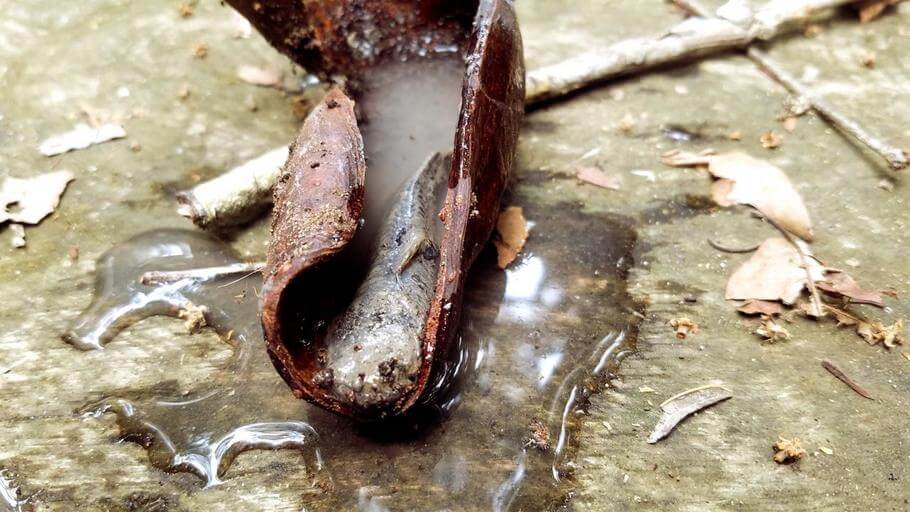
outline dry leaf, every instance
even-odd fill
[[[495,246],[497,250],[499,267],[504,269],[513,262],[522,249],[528,237],[528,226],[521,207],[511,206],[502,211],[499,216],[496,229],[500,237],[493,240]]]
[[[760,139],[762,146],[766,149],[775,149],[779,147],[782,142],[782,138],[776,134],[772,131],[768,131],[763,134]]]
[[[775,237],[765,240],[754,254],[734,272],[727,283],[725,298],[729,300],[746,300],[753,299],[769,301],[780,301],[789,305],[795,302],[807,284],[807,271],[802,267],[799,252],[784,238]],[[815,282],[824,278],[824,267],[812,258],[809,258],[809,272]],[[806,255],[810,254],[807,248],[803,248]]]
[[[847,298],[850,302],[873,305],[879,307],[884,306],[881,292],[877,291],[862,289],[853,278],[843,272],[830,270],[826,273],[824,280],[817,282],[817,288],[824,293],[834,296]]]
[[[280,69],[264,68],[247,65],[242,65],[237,68],[236,74],[239,79],[250,84],[267,87],[276,87],[282,84],[284,73]]]
[[[778,324],[770,317],[763,317],[760,325],[754,332],[770,343],[789,340],[791,336],[788,330]]]
[[[65,153],[72,150],[83,149],[93,145],[125,137],[127,133],[121,125],[114,123],[105,123],[95,128],[83,123],[79,123],[70,131],[49,137],[40,144],[38,149],[44,156],[53,156]]]
[[[677,167],[694,167],[707,166],[709,172],[717,179],[730,181],[714,185],[712,195],[720,205],[734,203],[751,205],[784,229],[806,240],[812,240],[811,222],[808,212],[800,196],[782,170],[765,161],[740,152],[735,152],[720,154],[698,154],[682,152],[672,152],[663,155],[662,160],[665,164]]]
[[[782,303],[762,300],[749,300],[736,310],[747,315],[764,315],[768,316],[781,315],[784,311],[784,307]]]
[[[772,447],[775,451],[772,459],[779,464],[789,464],[797,461],[806,455],[806,451],[801,447],[799,438],[787,439],[780,435],[777,441]]]
[[[890,325],[886,325],[879,321],[869,322],[864,321],[857,324],[857,333],[871,345],[881,343],[887,348],[892,348],[898,345],[902,345],[904,341],[903,328],[903,320],[898,320]]]
[[[685,317],[673,319],[668,323],[675,331],[677,339],[686,339],[689,334],[696,334],[698,331],[698,324]]]
[[[55,210],[63,193],[73,176],[69,171],[56,171],[29,178],[21,178],[7,177],[0,186],[0,203],[4,207],[0,214],[0,223],[8,221],[27,224],[36,224]]]
[[[872,21],[880,16],[888,6],[895,5],[900,0],[860,0],[854,5],[857,9],[860,22],[865,23]]]
[[[577,172],[577,178],[582,181],[604,188],[613,190],[617,190],[620,188],[621,182],[618,177],[606,173],[597,167],[581,167]]]
[[[732,397],[732,393],[725,388],[718,386],[705,386],[685,391],[668,399],[660,405],[663,414],[658,421],[648,439],[648,443],[653,444],[670,434],[679,423],[688,416],[707,407],[728,399]]]

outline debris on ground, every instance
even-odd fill
[[[22,224],[15,223],[11,223],[9,226],[12,235],[11,242],[11,246],[15,248],[24,248],[26,245],[25,230]]]
[[[183,18],[188,18],[194,14],[194,9],[192,3],[185,2],[181,2],[178,6],[178,11],[179,15]]]
[[[92,145],[126,137],[126,130],[118,123],[105,123],[95,127],[80,122],[70,131],[48,137],[37,147],[43,156],[54,156],[74,150],[87,148]]]
[[[772,459],[779,464],[790,464],[796,462],[805,456],[807,452],[800,446],[800,439],[795,437],[791,439],[784,438],[783,436],[779,436],[778,441],[771,446],[775,451]]]
[[[757,334],[770,343],[774,343],[780,341],[785,341],[791,339],[791,335],[788,330],[777,323],[769,316],[763,316],[761,322],[761,323],[755,332]]]
[[[769,316],[782,315],[785,310],[782,303],[763,300],[756,300],[752,299],[747,301],[736,310],[746,315],[762,315]]]
[[[751,205],[776,224],[791,233],[807,241],[812,240],[812,233],[810,217],[801,197],[783,171],[770,163],[741,152],[734,152],[718,154],[699,154],[674,150],[663,155],[662,162],[673,167],[688,167],[705,168],[717,180],[712,183],[712,198],[721,206],[729,206],[735,204]]]
[[[780,136],[776,134],[772,131],[769,131],[762,134],[760,138],[760,142],[765,149],[775,149],[781,146],[782,140]]]
[[[670,320],[669,324],[674,329],[676,337],[679,339],[686,339],[689,334],[696,334],[699,328],[697,323],[686,317],[681,317]]]
[[[786,239],[779,237],[772,237],[764,241],[750,258],[733,272],[727,283],[725,294],[726,300],[749,300],[780,301],[788,305],[794,304],[805,289],[810,275],[815,282],[825,279],[825,268],[813,258],[809,258],[809,269],[802,267],[800,252]],[[807,247],[803,247],[804,253],[811,256]]]
[[[68,184],[74,177],[71,172],[63,170],[43,174],[29,178],[6,177],[0,186],[0,223],[9,222],[24,224],[37,224],[56,209],[59,203],[60,199]]]
[[[872,400],[875,400],[868,391],[849,377],[839,368],[829,361],[823,360],[821,363],[822,367],[835,377],[840,380],[862,397]]]
[[[823,280],[819,281],[816,285],[820,291],[837,298],[842,298],[852,303],[873,305],[879,307],[884,307],[882,292],[875,290],[865,290],[850,276],[844,272],[832,270],[828,270]]]
[[[526,442],[526,446],[535,448],[542,451],[549,451],[550,447],[550,434],[549,429],[545,423],[535,417],[529,424],[528,428],[530,434],[528,439]]]
[[[875,345],[879,343],[890,349],[897,345],[901,345],[905,342],[903,331],[903,322],[901,318],[889,326],[877,320],[871,320],[855,312],[833,306],[825,303],[824,308],[835,320],[838,327],[853,327],[858,335],[871,345]]]
[[[793,116],[789,116],[784,119],[782,123],[783,128],[788,132],[792,132],[796,129],[798,122],[798,118]]]
[[[834,452],[833,449],[832,449],[828,447],[820,446],[819,449],[821,452],[827,455],[833,455]]]
[[[523,248],[528,236],[528,224],[523,215],[523,211],[521,207],[511,206],[503,210],[500,214],[497,222],[496,231],[498,235],[493,241],[497,250],[498,260],[498,266],[502,269],[507,268],[516,258]]]
[[[653,444],[668,436],[683,419],[694,413],[732,397],[732,393],[727,389],[720,386],[709,385],[688,390],[678,394],[668,399],[659,406],[663,413],[650,435],[647,442]]]
[[[579,180],[599,187],[614,190],[618,190],[621,186],[621,180],[616,176],[605,173],[604,171],[597,167],[591,166],[579,168],[576,175]]]
[[[198,59],[205,59],[208,55],[208,45],[203,42],[199,42],[193,45],[193,56]]]
[[[198,306],[191,302],[188,301],[181,305],[181,309],[178,313],[178,317],[184,320],[184,326],[191,335],[199,331],[208,325],[207,323],[206,316],[208,313],[208,309],[204,306]]]
[[[273,87],[280,88],[283,82],[284,74],[283,70],[272,68],[266,68],[249,65],[240,65],[236,71],[236,76],[241,80],[250,84],[265,87]]]

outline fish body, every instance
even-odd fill
[[[365,411],[381,409],[396,401],[415,383],[421,363],[422,341],[428,313],[433,296],[438,263],[436,215],[438,191],[447,178],[452,159],[437,152],[429,158],[417,174],[405,184],[379,233],[378,244],[368,273],[348,308],[331,323],[325,337],[326,356],[324,366],[317,376],[318,384],[331,390],[339,398]]]

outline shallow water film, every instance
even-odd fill
[[[184,390],[167,380],[151,389],[123,389],[91,400],[76,413],[90,419],[110,412],[116,416],[121,438],[146,447],[150,463],[164,470],[193,472],[209,487],[231,477],[230,465],[236,455],[247,449],[277,448],[296,449],[305,455],[303,467],[323,493],[305,505],[314,509],[405,510],[416,508],[463,510],[485,509],[496,510],[553,508],[571,498],[573,433],[583,422],[586,398],[606,384],[621,358],[630,350],[634,315],[623,284],[635,236],[617,219],[585,214],[567,204],[559,213],[543,215],[532,207],[526,209],[533,233],[522,257],[504,272],[496,267],[492,252],[484,253],[473,272],[468,290],[462,333],[424,401],[412,414],[380,424],[354,424],[294,398],[269,363],[259,331],[256,295],[260,276],[245,273],[212,280],[188,279],[160,285],[140,285],[139,276],[148,270],[171,270],[237,263],[225,245],[193,231],[161,230],[139,235],[110,250],[99,262],[94,301],[65,338],[78,349],[97,349],[105,342],[116,345],[115,332],[148,315],[178,315],[189,308],[203,308],[210,326],[234,347],[234,357],[209,380]]]

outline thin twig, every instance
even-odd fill
[[[883,141],[871,134],[858,123],[840,112],[823,98],[798,80],[764,52],[753,46],[747,46],[745,53],[756,64],[771,78],[783,86],[793,94],[805,99],[818,114],[841,132],[852,137],[883,158],[893,170],[902,170],[910,164],[908,153]],[[711,12],[696,0],[670,0],[676,5],[696,16],[707,19],[713,18]]]
[[[250,263],[238,263],[222,266],[199,268],[183,270],[169,271],[152,271],[146,272],[139,277],[139,283],[146,285],[170,283],[186,279],[203,280],[212,280],[227,276],[245,273],[249,275],[261,271],[265,264],[264,262],[254,262]]]
[[[750,247],[742,248],[731,248],[724,246],[717,242],[709,238],[708,237],[707,242],[713,248],[722,252],[738,254],[754,252],[756,250],[760,247],[760,244],[757,244]]]
[[[862,397],[872,400],[875,400],[868,391],[850,378],[841,370],[832,363],[824,359],[821,363],[823,368],[850,387],[854,391]]]
[[[813,311],[809,312],[810,316],[821,317],[825,315],[823,304],[816,286],[810,269],[808,256],[798,242],[789,232],[778,224],[772,219],[762,214],[761,217],[779,231],[782,235],[796,250],[800,258],[801,265],[806,272],[807,280],[807,285],[810,291]]]

